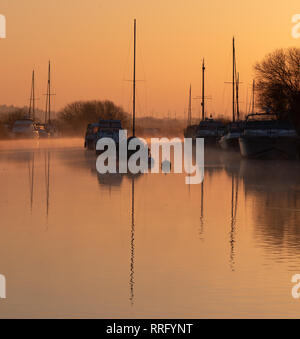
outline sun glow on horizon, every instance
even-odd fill
[[[297,46],[300,42],[292,37],[292,16],[300,11],[299,1],[290,0],[288,4],[278,0],[255,0],[248,2],[233,0],[226,1],[166,0],[162,2],[154,1],[123,0],[109,1],[88,0],[84,2],[77,0],[29,0],[22,2],[15,0],[3,0],[0,7],[0,13],[7,17],[7,38],[0,41],[1,56],[0,61],[0,105],[28,106],[32,68],[36,71],[36,91],[39,98],[37,106],[43,110],[47,81],[47,63],[50,58],[53,65],[53,89],[56,95],[53,101],[53,109],[58,110],[68,103],[78,100],[111,100],[131,112],[132,88],[130,81],[132,77],[133,17],[137,19],[137,79],[142,80],[137,83],[137,116],[153,115],[162,117],[168,115],[182,117],[187,110],[189,85],[191,83],[194,98],[201,94],[201,65],[203,56],[206,61],[206,92],[211,98],[207,104],[207,114],[221,114],[231,118],[231,87],[224,83],[231,80],[231,57],[232,36],[236,36],[237,65],[241,81],[240,99],[241,111],[245,111],[250,95],[250,88],[253,76],[253,65],[266,54],[278,48]],[[198,118],[200,110],[200,100],[193,100],[193,115]]]

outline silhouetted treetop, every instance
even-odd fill
[[[67,105],[58,115],[59,120],[61,125],[61,128],[64,132],[77,134],[78,133],[84,133],[85,129],[88,124],[97,122],[101,119],[110,119],[121,120],[124,127],[128,126],[129,119],[129,115],[123,110],[123,108],[116,105],[110,101],[78,101]]]
[[[256,76],[256,86],[258,97],[258,103],[263,110],[267,110],[278,115],[279,118],[291,120],[299,129],[300,123],[300,48],[290,48],[288,49],[279,49],[267,55],[262,61],[257,63],[254,68]]]

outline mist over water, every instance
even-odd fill
[[[82,139],[56,139],[58,140],[0,142],[0,183],[1,187],[0,206],[1,219],[0,254],[0,273],[7,277],[7,299],[0,303],[2,317],[42,318],[47,317],[148,318],[170,318],[249,317],[298,317],[299,302],[291,297],[291,276],[297,273],[300,265],[300,193],[299,162],[254,161],[242,160],[239,155],[207,149],[205,155],[205,179],[202,185],[185,185],[185,174],[99,175],[96,170],[96,157],[93,152],[85,152]]]

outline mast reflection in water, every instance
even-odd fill
[[[186,187],[183,175],[172,174],[142,175],[138,177],[114,175],[99,176],[95,168],[96,156],[82,151],[82,140],[62,140],[63,147],[52,146],[56,141],[33,147],[22,144],[23,149],[0,143],[0,184],[3,193],[0,197],[1,228],[0,247],[0,267],[14,283],[9,287],[12,298],[0,306],[2,317],[62,317],[67,314],[71,317],[119,318],[136,317],[154,318],[169,316],[173,318],[257,317],[298,316],[299,304],[290,298],[291,276],[299,272],[300,260],[300,165],[296,162],[250,161],[210,149],[206,156],[204,185]],[[44,232],[40,222],[48,215],[49,231]]]

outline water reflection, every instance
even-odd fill
[[[130,268],[130,301],[132,306],[134,306],[134,285],[135,283],[134,278],[135,250],[135,202],[134,198],[135,192],[135,180],[133,176],[132,178],[132,200],[131,198],[132,204],[132,211],[131,218],[132,216],[131,229],[131,249]]]
[[[30,199],[30,205],[31,215],[32,213],[34,197],[34,184],[35,166],[35,156],[34,152],[28,154],[28,165],[29,181]]]
[[[233,174],[232,175],[232,187],[231,208],[231,215],[230,236],[230,245],[231,249],[230,254],[230,264],[232,271],[235,271],[235,246],[236,238],[235,240],[237,216],[238,202],[239,180],[237,176]]]
[[[49,216],[50,200],[50,179],[51,161],[51,154],[50,150],[46,150],[44,154],[45,174],[45,180],[46,198],[46,212],[47,220]]]
[[[200,217],[200,238],[203,242],[204,238],[204,180],[201,184],[201,200]]]
[[[49,214],[50,202],[50,192],[51,182],[50,178],[51,170],[51,149],[43,149],[41,150],[27,150],[14,152],[10,152],[1,154],[0,160],[0,164],[4,164],[14,166],[21,169],[27,167],[28,182],[29,202],[29,209],[32,216],[33,210],[36,203],[36,200],[41,201],[40,197],[36,198],[39,194],[39,189],[41,186],[41,180],[43,180],[45,184],[45,204],[45,210],[47,218]],[[40,172],[40,165],[43,164],[44,172]]]
[[[253,202],[253,215],[255,227],[254,235],[260,245],[277,256],[278,259],[285,255],[300,255],[300,230],[298,226],[300,223],[300,168],[297,163],[281,162],[268,162],[262,163],[254,161],[250,162],[242,161],[241,174],[245,190],[245,199],[249,202]]]
[[[98,182],[100,186],[107,186],[110,191],[112,187],[117,188],[121,186],[124,178],[124,175],[116,173],[117,174],[101,174],[97,173]]]
[[[96,156],[83,151],[81,145],[57,149],[0,150],[0,181],[3,193],[0,197],[1,229],[0,246],[0,267],[13,283],[10,288],[12,298],[5,307],[0,303],[0,311],[4,316],[17,315],[29,317],[73,316],[116,318],[140,316],[153,317],[191,318],[195,317],[276,316],[280,304],[280,312],[290,316],[297,315],[299,304],[293,304],[289,292],[290,276],[300,268],[300,167],[298,163],[245,161],[233,155],[213,150],[207,154],[205,166],[205,181],[200,185],[185,186],[185,174],[151,175],[99,175],[96,170]],[[47,216],[50,231],[44,232],[40,225]]]
[[[84,156],[85,156],[86,164],[92,174],[96,176],[101,189],[108,189],[110,197],[111,195],[112,189],[120,190],[125,177],[131,182],[131,214],[130,237],[130,269],[129,280],[130,294],[129,299],[131,306],[134,306],[135,300],[135,291],[134,293],[135,285],[135,230],[136,226],[135,221],[135,182],[141,178],[143,174],[136,174],[126,173],[128,174],[113,173],[101,174],[97,172],[95,164],[96,162],[96,157],[92,154],[86,152]]]

